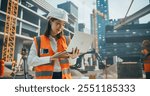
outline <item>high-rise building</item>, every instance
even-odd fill
[[[83,32],[85,32],[85,24],[83,23],[79,23],[78,26],[78,31]]]
[[[98,15],[97,16],[97,25],[98,39],[98,43],[99,51],[103,58],[104,57],[105,57],[106,48],[105,47],[105,41],[106,43],[105,36],[105,26],[108,25],[109,21],[109,17],[108,6],[108,0],[96,0],[96,6],[97,10],[101,12],[105,15],[105,19],[102,19],[104,18]]]
[[[117,30],[113,30],[113,26],[107,26],[106,29],[106,52],[107,60],[109,64],[113,64],[113,56],[118,56],[122,58],[125,62],[136,62],[140,61],[141,55],[141,45],[142,41],[147,39],[150,40],[150,23],[144,24],[137,24],[137,19],[135,23],[134,23],[123,26],[121,29]],[[116,20],[115,21],[116,23]]]

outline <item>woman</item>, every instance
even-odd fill
[[[150,41],[148,40],[144,40],[142,43],[142,51],[141,51],[143,55],[144,53],[145,58],[144,56],[144,69],[146,77],[146,79],[150,79]]]
[[[51,11],[48,15],[48,25],[45,34],[40,36],[41,37],[35,37],[34,40],[33,44],[32,44],[28,58],[28,62],[29,66],[34,66],[35,76],[38,79],[71,79],[70,66],[69,58],[73,59],[77,57],[79,55],[79,51],[77,48],[76,50],[72,49],[73,53],[71,54],[65,52],[64,54],[58,55],[59,52],[64,52],[67,48],[66,40],[62,33],[64,29],[65,23],[66,22],[68,21],[68,16],[66,12],[64,10],[60,9],[58,9]]]

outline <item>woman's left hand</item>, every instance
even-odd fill
[[[71,55],[69,52],[68,55],[68,56],[73,59],[74,59],[80,55],[79,49],[77,47],[74,49],[73,47]]]

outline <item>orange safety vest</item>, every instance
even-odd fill
[[[146,72],[150,72],[150,55],[148,56],[144,59],[144,71]]]
[[[52,79],[54,68],[54,62],[56,62],[52,60],[52,62],[47,64],[42,64],[44,65],[37,66],[34,68],[35,72],[36,79]],[[41,35],[40,38],[40,52],[43,49],[48,49],[47,51],[49,52],[41,54],[43,53],[41,52],[39,53],[40,57],[49,56],[51,56],[55,54],[52,49],[50,42],[50,39],[44,35]],[[69,79],[73,78],[71,76],[70,66],[68,65],[70,65],[68,59],[66,58],[59,58],[59,60],[62,72],[62,79]],[[61,36],[61,38],[57,40],[57,52],[61,52],[66,50],[67,48],[66,40],[64,36]],[[37,51],[38,53],[38,45],[36,37],[34,38],[34,42],[36,46]]]

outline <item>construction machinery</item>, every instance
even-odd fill
[[[70,67],[73,69],[77,69],[81,67],[82,65],[82,61],[84,57],[84,55],[89,54],[93,54],[96,58],[98,61],[98,65],[99,69],[104,69],[105,68],[105,64],[102,62],[102,59],[99,53],[97,53],[95,49],[93,49],[89,51],[80,55],[79,56],[77,59],[76,64],[73,66]]]
[[[8,0],[7,6],[6,17],[4,32],[2,51],[2,60],[4,60],[4,64],[6,65],[7,64],[11,64],[10,66],[14,67],[15,66],[14,53],[15,49],[16,33],[17,18],[18,12],[18,0]]]

